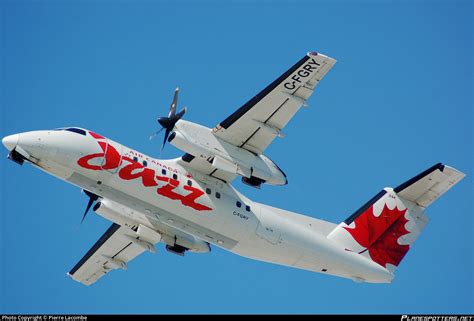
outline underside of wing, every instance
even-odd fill
[[[282,75],[214,128],[213,133],[219,138],[229,143],[257,154],[262,154],[275,137],[282,136],[282,130],[289,121],[306,102],[319,82],[335,64],[336,60],[318,53],[310,52]]]
[[[110,227],[86,254],[68,273],[73,279],[86,285],[90,285],[109,272],[116,269],[127,269],[127,263],[146,250],[153,252],[155,251],[154,244],[160,240],[148,240],[140,239],[136,232],[127,226],[123,226],[113,223]]]

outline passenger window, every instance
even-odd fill
[[[177,174],[173,174],[173,179],[177,180],[178,178]]]
[[[221,195],[219,192],[216,192],[215,194],[216,198],[220,199]]]
[[[250,212],[250,206],[246,205],[245,207],[246,211]]]
[[[206,194],[210,194],[209,195],[211,194],[211,189],[210,188],[206,188]]]
[[[146,167],[147,167],[147,162],[145,159],[143,162],[143,166]]]
[[[163,170],[161,171],[163,175],[167,175],[165,174],[167,173],[165,169],[161,169]]]
[[[189,180],[187,181],[187,185],[192,186],[192,182],[193,181]]]
[[[238,201],[237,200],[236,205],[239,209],[242,205],[242,203]]]
[[[136,162],[138,162],[138,158],[137,157],[133,157],[133,161]]]

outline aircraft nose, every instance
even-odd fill
[[[15,135],[10,135],[3,138],[2,141],[3,145],[10,151],[14,149],[18,143],[19,139],[19,134],[13,134]]]

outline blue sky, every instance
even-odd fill
[[[396,186],[439,161],[464,171],[468,176],[426,211],[432,220],[399,267],[391,285],[358,284],[344,279],[249,260],[215,248],[210,255],[190,254],[183,258],[167,253],[159,246],[157,255],[146,253],[129,264],[129,270],[111,273],[89,288],[71,280],[66,274],[110,224],[98,215],[89,215],[81,227],[80,221],[87,199],[78,189],[28,166],[19,166],[0,156],[0,313],[408,313],[473,313],[473,188],[472,3],[468,1],[347,1],[260,1],[177,1],[1,1],[0,135],[74,125],[88,128],[144,153],[158,157],[161,137],[150,142],[147,136],[158,128],[156,118],[167,113],[175,86],[181,87],[180,103],[189,107],[185,119],[213,127],[310,51],[318,51],[339,60],[308,102],[310,107],[301,111],[285,129],[286,137],[273,142],[267,153],[288,174],[290,185],[282,187],[264,186],[260,191],[235,183],[242,192],[254,200],[334,222],[342,221],[385,186]],[[168,145],[162,156],[172,158],[182,153]]]

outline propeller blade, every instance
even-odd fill
[[[164,128],[162,127],[161,129],[155,132],[151,135],[149,136],[149,140],[151,140],[155,138]]]
[[[162,152],[164,148],[167,140],[170,133],[170,130],[166,129],[166,130],[162,146],[161,150]]]
[[[174,117],[176,113],[176,109],[178,100],[179,87],[178,86],[175,90],[175,91],[172,103],[170,107],[170,112],[169,110],[168,118],[170,118]]]
[[[181,119],[183,115],[187,112],[187,107],[184,107],[176,116],[176,122]]]
[[[167,117],[161,117],[157,119],[159,123],[162,127],[167,129],[170,130],[174,127],[174,125],[171,118]]]
[[[83,191],[89,198],[89,200],[85,211],[82,218],[81,223],[82,224],[84,220],[87,215],[88,212],[93,204],[99,197],[99,196],[90,192],[86,190],[83,190]]]
[[[158,131],[149,137],[150,141],[164,129],[166,129],[161,149],[160,155],[164,148],[171,132],[174,128],[176,124],[183,116],[186,113],[187,109],[185,106],[177,115],[176,113],[178,98],[179,88],[176,88],[173,99],[168,116],[169,117],[159,117],[157,120],[162,128]]]
[[[86,216],[92,205],[94,201],[91,197],[88,202],[87,206],[82,218],[81,223],[82,224]]]

